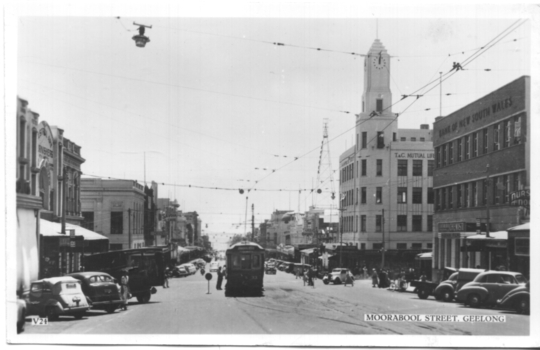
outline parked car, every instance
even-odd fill
[[[108,313],[114,313],[124,302],[121,295],[121,289],[119,284],[113,277],[106,273],[102,272],[79,272],[67,275],[81,281],[82,291],[89,300],[90,298],[91,308],[105,311]]]
[[[190,274],[186,267],[184,266],[176,266],[172,271],[172,275],[175,277],[186,277]]]
[[[524,286],[527,282],[526,278],[520,273],[516,272],[496,271],[487,271],[478,275],[473,281],[466,284],[457,292],[457,299],[458,301],[475,308],[480,307],[483,305],[495,305],[499,299],[503,298],[507,293],[521,286]]]
[[[42,317],[48,317],[49,320],[56,320],[61,315],[71,315],[78,319],[82,318],[84,314],[90,307],[89,301],[82,290],[80,281],[70,276],[64,276],[60,277],[56,277],[39,280],[31,283],[30,290],[25,296],[27,307],[27,315],[39,315]]]
[[[521,314],[530,314],[530,282],[527,283],[516,288],[507,293],[503,298],[497,301],[497,305],[502,308],[510,308],[515,310]]]
[[[334,268],[330,273],[323,277],[323,283],[327,285],[328,283],[339,284],[343,283],[349,278],[353,280],[354,280],[354,276],[351,271],[347,268]]]
[[[430,295],[434,295],[434,291],[439,285],[438,281],[434,281],[428,280],[425,275],[424,277],[419,279],[415,279],[414,274],[415,273],[406,275],[406,279],[410,286],[414,288],[414,293],[416,293],[420,299],[427,299]],[[445,267],[443,270],[443,275],[442,280],[444,281],[448,279],[453,274],[458,271],[452,267]]]
[[[433,292],[435,299],[440,300],[447,302],[451,302],[455,298],[455,294],[467,283],[473,281],[476,276],[486,270],[478,269],[462,268],[453,273],[447,280],[443,281],[437,286]]]
[[[184,263],[186,264],[179,265],[181,266],[185,268],[187,268],[186,269],[190,275],[195,274],[197,270],[197,269],[194,264],[188,263]]]
[[[194,265],[197,269],[204,269],[206,267],[206,263],[203,259],[199,258],[191,261],[189,263]]]
[[[265,273],[268,274],[274,274],[274,276],[277,272],[276,268],[273,266],[267,266],[265,269]]]
[[[219,267],[219,263],[217,262],[213,262],[211,263],[210,264],[210,272],[217,272]]]

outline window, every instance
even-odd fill
[[[397,141],[397,135],[394,131],[393,136],[393,141]]]
[[[510,136],[511,138],[510,129],[510,121],[508,120],[503,122],[503,148],[507,148],[509,146],[510,142]]]
[[[398,187],[398,197],[397,202],[400,203],[407,203],[407,187]]]
[[[412,218],[412,230],[415,232],[421,232],[422,230],[422,215],[413,215]]]
[[[446,208],[446,194],[447,190],[446,188],[442,188],[440,191],[441,195],[441,210],[445,210]]]
[[[516,191],[520,189],[519,184],[519,173],[515,173],[513,176],[513,191]]]
[[[441,189],[437,189],[436,192],[436,211],[442,210],[442,205],[441,207],[442,200]]]
[[[109,244],[109,250],[113,251],[114,250],[122,250],[123,248],[123,244]]]
[[[454,208],[453,197],[453,186],[449,186],[448,189],[448,209],[452,209]]]
[[[476,182],[472,182],[471,185],[471,207],[475,207],[478,206],[477,188],[477,184]]]
[[[428,249],[432,249],[433,247],[433,243],[427,243],[427,247]]]
[[[362,159],[361,164],[362,169],[361,170],[361,176],[366,176],[367,170],[367,161],[366,159]]]
[[[421,204],[422,202],[422,187],[413,187],[412,202],[414,204]]]
[[[373,243],[373,248],[374,250],[378,250],[382,249],[382,243]]]
[[[462,190],[461,185],[457,185],[456,190],[457,188],[456,195],[457,195],[456,202],[457,208],[461,208],[462,206]]]
[[[462,161],[462,139],[460,138],[456,140],[457,145],[456,147],[457,153],[456,157],[458,162]]]
[[[482,135],[483,141],[483,154],[487,154],[488,152],[488,128],[484,128],[482,132],[483,136]]]
[[[508,175],[504,175],[503,177],[502,184],[503,190],[502,201],[503,203],[507,203],[509,202],[510,184],[510,176]]]
[[[467,160],[470,158],[470,136],[468,135],[464,137],[464,159]]]
[[[413,160],[413,176],[422,176],[423,170],[423,161],[421,160]]]
[[[367,249],[366,248],[366,243],[361,243],[360,245],[360,249],[363,250]]]
[[[493,126],[493,151],[496,151],[500,149],[499,146],[499,140],[500,128],[500,124],[497,124]]]
[[[398,160],[398,168],[397,166],[398,172],[398,176],[407,176],[408,160],[404,159],[406,160]]]
[[[422,243],[412,243],[411,248],[411,249],[415,249],[418,250],[422,249]]]
[[[469,189],[469,185],[470,184],[467,183],[463,184],[463,207],[466,207],[464,208],[470,207],[470,202]]]
[[[441,147],[437,147],[436,150],[435,154],[436,158],[436,165],[438,169],[441,165]]]
[[[363,149],[367,148],[367,132],[362,132],[362,147]]]
[[[448,165],[453,164],[454,160],[454,154],[453,150],[454,150],[453,146],[453,142],[450,142],[448,145]]]
[[[432,232],[433,230],[433,215],[427,215],[427,230],[428,232]]]
[[[362,187],[361,190],[361,204],[366,204],[367,200],[367,189],[366,187]]]
[[[498,192],[499,184],[499,179],[498,177],[494,177],[492,180],[492,194],[493,198],[492,203],[493,205],[497,205],[500,203],[499,198],[499,190]]]
[[[400,232],[406,232],[407,230],[407,215],[397,215],[397,231]]]
[[[383,99],[376,99],[376,111],[378,112],[382,112],[383,110]]]
[[[123,212],[111,212],[111,234],[123,234]]]
[[[521,116],[515,116],[514,119],[514,144],[519,144],[521,141]]]
[[[416,141],[416,137],[411,137],[411,141],[414,142]]]
[[[421,137],[420,140],[421,142],[425,142],[425,138],[423,137]]]
[[[430,186],[427,190],[427,203],[430,204],[434,204],[434,189],[431,187]]]
[[[406,141],[406,137],[402,137],[399,139],[403,142]]]
[[[384,132],[377,132],[377,148],[380,149],[384,148],[385,144],[384,143]]]
[[[82,227],[93,231],[94,229],[94,212],[82,212],[83,220],[83,221],[81,224]]]
[[[478,155],[478,133],[476,132],[472,134],[472,139],[473,137],[472,144],[472,157],[477,157]]]
[[[397,247],[398,250],[406,250],[407,248],[407,244],[405,243],[397,243],[396,247]]]
[[[382,176],[382,161],[383,163],[382,159],[377,159],[376,164],[376,176]]]
[[[381,204],[382,202],[382,187],[376,187],[376,202],[377,204]]]
[[[483,194],[482,203],[484,206],[487,205],[488,201],[488,182],[487,180],[483,180]]]
[[[446,150],[446,145],[445,145],[441,146],[442,163],[441,161],[441,163],[442,167],[446,166],[446,155],[447,157]]]
[[[434,160],[428,160],[428,176],[433,176],[434,164]]]
[[[375,231],[378,232],[382,232],[382,215],[376,215]]]
[[[362,232],[366,232],[366,215],[361,215],[361,224],[360,231]]]

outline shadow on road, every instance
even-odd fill
[[[231,290],[225,289],[225,296],[228,297],[264,297],[264,289],[258,290]]]

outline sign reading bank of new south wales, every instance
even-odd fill
[[[403,158],[422,159],[433,159],[434,157],[434,153],[428,153],[410,152],[395,152],[395,158]]]

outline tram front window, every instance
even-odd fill
[[[260,266],[260,256],[258,255],[253,255],[253,263],[252,267],[255,268],[259,268]]]
[[[234,255],[232,261],[232,268],[235,269],[250,269],[251,267],[251,262],[250,255],[248,254],[241,254],[237,255]]]

